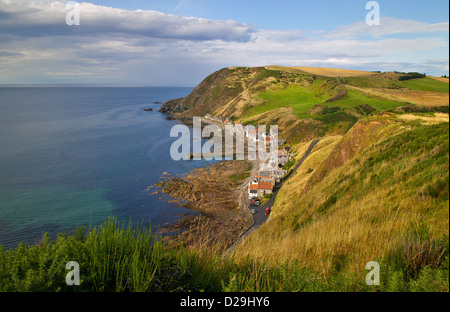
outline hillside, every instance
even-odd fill
[[[422,110],[424,106],[430,111],[439,111],[448,112],[449,89],[447,83],[426,77],[408,80],[402,80],[407,75],[400,73],[378,73],[348,70],[274,66],[249,68],[245,67],[224,68],[210,75],[195,88],[187,97],[168,101],[162,105],[160,112],[173,113],[179,118],[188,118],[209,114],[213,116],[228,118],[248,124],[278,125],[281,132],[281,137],[293,143],[305,142],[317,137],[345,134],[359,119],[367,116],[374,112],[389,109],[405,110],[409,111]]]
[[[314,267],[319,271],[364,273],[364,264],[372,260],[378,261],[384,265],[394,262],[405,270],[418,270],[417,266],[426,266],[411,259],[421,253],[430,253],[427,264],[437,268],[443,259],[442,254],[445,247],[448,251],[449,206],[448,143],[449,134],[448,117],[434,116],[401,115],[384,113],[360,120],[347,134],[323,139],[313,153],[279,193],[271,216],[271,220],[241,244],[236,254],[239,259],[248,256],[270,263],[287,262],[301,263],[305,267]],[[296,149],[301,157],[304,147],[300,144]]]
[[[441,268],[448,268],[449,202],[448,114],[449,88],[448,81],[428,77],[418,73],[376,73],[347,70],[270,66],[269,67],[224,69],[209,77],[185,99],[178,100],[186,105],[183,116],[208,114],[228,117],[249,124],[279,125],[281,136],[290,143],[298,162],[313,139],[320,138],[320,142],[302,166],[281,189],[273,206],[270,220],[242,242],[234,253],[234,257],[238,262],[253,259],[277,268],[281,263],[333,277],[351,275],[354,283],[363,279],[366,273],[365,264],[370,261],[377,261],[394,276],[384,275],[386,290],[406,290],[410,281],[429,269],[439,275]],[[448,278],[438,288],[448,289]],[[432,276],[432,280],[439,284],[440,277]],[[213,81],[219,85],[209,85]]]

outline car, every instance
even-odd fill
[[[271,210],[270,206],[269,208],[268,206],[265,211],[265,214],[268,215],[270,214]]]
[[[261,201],[257,198],[253,198],[251,201],[251,203],[255,205],[255,206],[259,206],[261,203]]]
[[[250,211],[252,214],[256,214],[258,212],[254,209],[250,209]]]

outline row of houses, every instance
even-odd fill
[[[276,148],[285,145],[285,140],[278,138],[278,133],[274,130],[270,129],[270,133],[265,130],[264,127],[260,128],[261,127],[247,126],[243,126],[241,122],[237,121],[233,122],[230,118],[218,117],[213,116],[209,114],[205,114],[204,118],[217,122],[222,123],[229,125],[235,125],[237,130],[244,133],[247,139],[254,142],[260,141],[264,142],[265,141],[267,145],[271,147],[276,143]]]
[[[281,182],[288,172],[283,169],[284,165],[291,160],[292,155],[289,153],[288,148],[283,148],[285,149],[278,150],[278,158],[276,163],[271,159],[260,165],[260,170],[258,174],[252,180],[249,184],[248,191],[248,195],[249,199],[256,198],[261,198],[265,195],[271,195],[276,184]]]
[[[244,126],[244,132],[248,140],[251,140],[255,142],[260,141],[264,142],[265,141],[267,146],[271,146],[276,143],[275,147],[277,148],[281,146],[285,145],[285,141],[283,139],[279,138],[278,137],[278,132],[277,132],[272,129],[271,128],[269,133],[263,128],[265,127],[259,128],[246,126],[245,128]]]
[[[290,148],[286,147],[279,149],[281,146],[285,145],[285,140],[278,138],[278,133],[271,128],[268,133],[264,127],[244,126],[238,121],[233,123],[230,118],[215,117],[208,114],[203,117],[216,122],[232,125],[234,124],[239,132],[243,132],[248,140],[256,142],[259,141],[266,142],[266,145],[277,150],[276,157],[270,158],[260,165],[260,171],[252,180],[249,184],[248,189],[248,195],[250,199],[255,198],[261,198],[272,193],[276,183],[278,183],[287,175],[287,170],[283,170],[284,165],[290,161],[292,156],[289,152]],[[275,142],[278,143],[274,146]]]
[[[206,119],[212,120],[221,123],[223,123],[231,125],[241,125],[241,123],[239,121],[233,122],[231,118],[217,117],[213,116],[209,114],[207,114],[203,117]]]
[[[262,198],[264,195],[268,195],[272,194],[274,188],[277,183],[281,182],[281,179],[287,174],[286,170],[279,169],[270,170],[260,171],[258,175],[255,176],[249,184],[248,189],[248,195],[249,199],[256,198]]]
[[[275,186],[275,182],[272,177],[260,176],[255,176],[251,182],[249,183],[248,194],[250,199],[259,197],[260,198],[267,194],[272,194],[274,186]]]

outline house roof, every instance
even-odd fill
[[[257,128],[259,129],[248,129],[249,134],[250,133],[254,133],[263,132],[265,131],[262,129]]]
[[[273,189],[273,187],[272,183],[268,182],[260,182],[258,185],[258,189],[271,190]]]
[[[249,187],[250,190],[257,190],[258,188],[258,184],[250,184]]]

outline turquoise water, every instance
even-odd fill
[[[160,106],[153,103],[185,96],[190,92],[190,88],[99,87],[98,87],[0,87],[0,244],[5,248],[15,247],[20,242],[34,243],[39,240],[44,232],[49,232],[53,238],[59,232],[66,232],[78,225],[98,225],[112,215],[118,216],[118,220],[151,223],[153,229],[174,221],[188,211],[147,192],[147,186],[158,182],[163,173],[180,174],[205,164],[200,162],[173,161],[170,157],[170,146],[177,138],[170,138],[170,128],[178,122],[166,120],[164,115],[157,112]],[[153,112],[146,112],[142,110],[149,107],[155,108]]]

